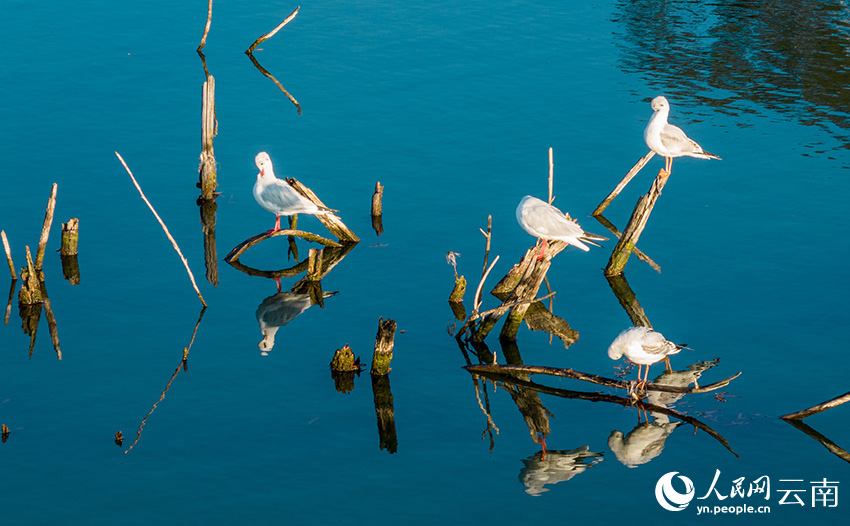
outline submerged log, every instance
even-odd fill
[[[371,375],[387,375],[390,370],[390,364],[393,356],[394,336],[397,326],[396,322],[391,319],[384,320],[380,317],[373,356]]]
[[[669,177],[661,172],[655,179],[648,193],[640,197],[634,209],[630,219],[623,233],[614,249],[604,272],[606,276],[621,274],[641,234],[644,229],[656,202]]]

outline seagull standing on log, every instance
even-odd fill
[[[299,193],[287,181],[276,178],[270,156],[265,152],[259,152],[255,158],[255,163],[260,171],[257,175],[257,180],[253,188],[253,195],[260,206],[276,215],[275,227],[268,232],[275,232],[280,230],[280,216],[290,216],[301,213],[306,214],[321,215],[330,213],[334,211],[325,207],[320,207]]]
[[[648,147],[657,154],[665,157],[665,167],[661,173],[663,177],[669,176],[672,168],[672,162],[674,157],[688,156],[703,159],[722,159],[718,156],[705,151],[701,146],[687,136],[682,129],[667,122],[670,110],[670,106],[665,96],[658,96],[651,100],[651,106],[654,112],[644,132],[644,138]]]
[[[541,251],[537,256],[538,260],[542,260],[545,256],[545,250],[548,240],[558,240],[577,247],[585,252],[589,251],[589,247],[583,243],[589,243],[599,247],[594,241],[607,240],[607,238],[585,232],[580,225],[554,206],[532,196],[528,195],[522,198],[516,210],[516,215],[519,225],[529,234],[543,240]]]
[[[644,388],[647,382],[649,366],[665,359],[670,355],[678,354],[686,345],[679,345],[665,339],[663,335],[648,327],[632,327],[620,333],[608,348],[608,355],[613,360],[618,360],[624,355],[632,362],[638,364],[638,378],[639,382],[636,387]],[[647,367],[642,380],[640,376],[642,366]]]

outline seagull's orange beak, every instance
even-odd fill
[[[264,174],[264,168],[261,168],[260,173],[261,176],[265,175]]]

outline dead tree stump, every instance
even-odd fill
[[[391,319],[384,320],[380,317],[373,356],[371,375],[387,375],[390,370],[390,364],[393,356],[394,336],[397,326],[396,322]]]

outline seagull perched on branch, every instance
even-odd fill
[[[662,173],[664,177],[669,176],[672,168],[673,157],[687,156],[704,159],[722,159],[718,156],[705,151],[701,146],[687,136],[682,129],[667,122],[670,106],[666,98],[662,96],[658,96],[651,100],[651,106],[654,112],[644,132],[644,138],[648,147],[657,154],[665,157],[665,167]]]
[[[280,216],[290,216],[298,213],[317,215],[321,215],[333,212],[331,209],[319,206],[301,194],[285,180],[279,179],[275,177],[273,166],[269,156],[266,152],[259,152],[255,158],[255,163],[260,171],[257,175],[257,180],[253,188],[253,194],[256,200],[263,208],[276,215],[276,222],[274,228],[269,231],[274,232],[280,230]]]
[[[648,327],[632,327],[620,333],[608,348],[608,356],[614,360],[618,360],[624,355],[632,362],[638,364],[638,387],[643,388],[647,381],[649,366],[665,359],[670,355],[679,353],[681,349],[686,348],[686,345],[679,345],[665,339],[663,335]],[[647,366],[642,381],[640,374],[642,366]]]
[[[585,232],[577,222],[552,205],[527,194],[520,202],[516,210],[516,215],[518,223],[526,232],[535,237],[542,238],[543,242],[540,252],[537,257],[541,261],[545,255],[546,241],[550,239],[559,240],[579,248],[584,251],[589,251],[589,247],[582,242],[598,246],[594,241],[609,239]]]

